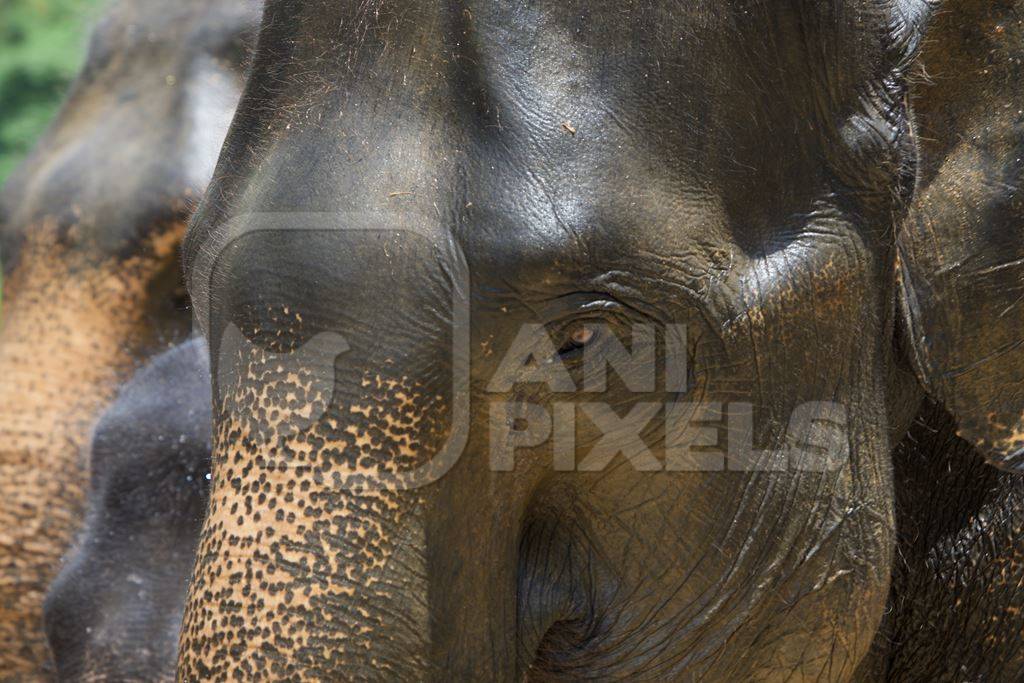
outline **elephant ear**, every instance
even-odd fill
[[[899,290],[907,347],[916,371],[927,391],[946,406],[958,423],[959,433],[996,467],[1024,473],[1024,188],[1021,183],[1024,166],[1024,0],[950,0],[932,22],[910,92],[919,152],[917,189],[908,216],[897,237]]]

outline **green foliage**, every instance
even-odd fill
[[[61,103],[64,93],[79,68],[85,52],[88,29],[102,0],[0,0],[0,184],[31,147],[35,140],[45,129]]]

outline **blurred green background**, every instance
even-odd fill
[[[85,54],[89,30],[103,0],[0,0],[0,185],[30,149],[38,136],[44,131],[60,104],[67,88],[77,71]]]

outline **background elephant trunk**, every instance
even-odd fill
[[[127,264],[74,264],[52,243],[27,246],[12,273],[4,280],[4,313],[0,326],[0,482],[0,627],[0,671],[16,674],[38,673],[48,657],[42,626],[42,599],[80,522],[88,469],[82,454],[95,420],[131,367],[139,347],[151,341],[145,320],[149,283],[174,252],[170,244]]]

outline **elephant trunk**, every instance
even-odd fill
[[[179,657],[179,676],[184,680],[243,678],[358,680],[517,680],[515,585],[522,499],[491,472],[485,449],[461,442],[470,439],[469,328],[462,317],[467,311],[463,261],[444,235],[375,229],[374,215],[341,217],[348,221],[325,230],[261,230],[258,216],[247,218],[245,234],[225,247],[207,271],[194,264],[190,270],[198,310],[209,315],[204,327],[210,343],[215,402],[211,497],[185,613]],[[217,295],[204,302],[197,294],[208,288]],[[331,258],[309,259],[308,253],[329,254]]]
[[[515,592],[519,513],[487,469],[487,460],[464,456],[441,478],[416,479],[444,449],[453,431],[450,392],[437,388],[444,373],[433,349],[410,349],[399,373],[381,357],[344,358],[333,367],[337,380],[319,388],[308,369],[329,370],[331,353],[309,353],[300,370],[266,350],[252,347],[237,385],[229,389],[216,418],[211,505],[205,525],[183,625],[178,674],[185,680],[242,677],[423,680],[516,680]],[[214,376],[225,378],[222,366]]]
[[[499,496],[490,496],[468,461],[434,483],[407,489],[376,486],[401,463],[410,468],[435,454],[441,431],[428,414],[401,412],[401,405],[419,401],[423,394],[406,384],[368,380],[361,384],[386,387],[386,396],[344,404],[309,429],[283,438],[257,435],[255,427],[228,411],[221,414],[216,434],[211,503],[184,618],[178,673],[186,681],[270,674],[274,678],[370,680],[517,680],[515,654],[515,585],[516,521]],[[278,386],[259,395],[298,396],[303,393]],[[279,413],[284,431],[291,419],[268,404],[258,415]]]
[[[518,680],[515,658],[515,537],[504,524],[505,533],[482,539],[475,523],[492,524],[499,512],[485,506],[453,523],[440,490],[381,497],[349,494],[330,496],[338,514],[324,515],[332,521],[312,521],[308,508],[324,501],[311,489],[308,498],[298,495],[240,522],[228,506],[216,505],[210,516],[184,622],[179,673],[183,680],[205,680],[232,676],[340,680]],[[267,478],[273,491],[281,480]],[[223,501],[223,484],[216,487]]]
[[[123,339],[109,339],[107,329],[96,329],[95,319],[78,319],[78,311],[66,301],[52,301],[44,308],[19,306],[8,312],[0,336],[0,479],[5,494],[0,498],[0,648],[0,666],[4,671],[33,672],[47,659],[41,620],[41,607],[46,588],[59,569],[59,561],[78,525],[85,493],[87,467],[82,454],[92,422],[113,392],[118,372],[129,360],[122,350]],[[76,334],[57,337],[40,328],[57,316]]]
[[[45,592],[80,522],[87,483],[88,464],[84,455],[93,423],[133,365],[138,348],[149,340],[145,322],[146,278],[167,255],[162,252],[147,260],[108,266],[68,267],[67,259],[52,245],[37,245],[21,255],[20,264],[4,281],[4,308],[0,326],[0,483],[0,649],[0,671],[16,676],[37,674],[48,658],[42,623],[42,605]]]

